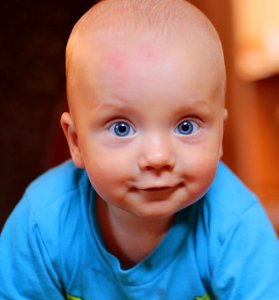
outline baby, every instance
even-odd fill
[[[279,251],[277,237],[259,202],[220,160],[222,153],[223,126],[227,113],[225,107],[225,70],[222,49],[217,33],[206,17],[191,4],[183,0],[105,0],[92,7],[75,26],[68,41],[66,56],[67,89],[69,112],[62,113],[61,124],[68,142],[72,159],[43,175],[32,183],[5,225],[0,241],[0,299],[66,299],[70,300],[121,299],[167,299],[184,300],[213,299],[256,300],[279,299]]]

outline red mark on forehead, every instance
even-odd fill
[[[149,43],[144,43],[138,46],[127,46],[127,48],[121,49],[114,49],[108,54],[106,58],[109,65],[111,67],[118,70],[125,69],[126,71],[128,67],[134,64],[155,63],[159,61],[160,55],[160,49]]]
[[[149,43],[145,43],[144,45],[143,43],[139,49],[139,50],[143,58],[147,60],[149,62],[154,62],[158,61],[160,55],[160,49],[159,49],[153,45],[152,45]]]
[[[158,51],[158,47],[151,45],[147,43],[138,43],[134,45],[129,44],[118,47],[114,47],[106,53],[103,68],[104,80],[106,80],[106,83],[112,85],[119,90],[124,90],[131,89],[136,86],[142,85],[146,83],[146,71],[152,72],[158,69],[162,62],[162,53]]]
[[[127,66],[127,57],[123,51],[115,50],[107,55],[106,60],[109,66],[113,68],[114,69],[119,69],[126,68]]]

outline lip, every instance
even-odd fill
[[[174,185],[176,186],[152,186],[146,187],[142,189],[136,189],[136,192],[140,194],[146,199],[153,201],[159,201],[166,200],[170,199],[171,195],[175,193],[179,187],[179,185]]]
[[[168,186],[162,186],[158,187],[152,187],[144,188],[141,190],[153,192],[160,191],[166,191],[174,188],[176,187]]]
[[[154,191],[164,190],[173,189],[183,186],[181,185],[184,183],[180,182],[156,182],[156,181],[152,183],[151,184],[147,182],[141,184],[135,185],[135,188],[139,190]]]
[[[142,193],[153,194],[161,194],[165,193],[165,194],[174,192],[174,191],[178,189],[182,186],[181,182],[180,184],[168,185],[154,185],[139,187],[135,188],[139,191],[144,192]]]

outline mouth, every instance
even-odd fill
[[[162,201],[166,200],[171,199],[172,195],[176,193],[180,186],[181,185],[177,185],[173,186],[154,186],[146,187],[138,189],[137,190],[136,192],[142,195],[146,200],[151,201]]]
[[[167,191],[173,189],[174,189],[174,187],[164,186],[162,187],[152,187],[141,189],[148,192],[152,192]]]
[[[183,184],[181,182],[180,184],[172,185],[161,185],[155,186],[157,185],[144,187],[137,188],[137,190],[147,195],[165,195],[170,194],[174,192],[178,189],[182,187]]]

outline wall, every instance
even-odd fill
[[[59,110],[61,99],[65,98],[64,61],[64,51],[67,38],[73,25],[82,13],[90,6],[93,1],[63,0],[58,1],[48,0],[39,1],[33,0],[10,0],[8,1],[0,1],[0,34],[1,38],[0,59],[0,86],[1,94],[0,117],[1,122],[0,131],[1,146],[0,151],[1,166],[0,195],[0,229],[9,214],[20,198],[28,183],[48,167],[48,154],[52,146],[52,131],[56,129],[59,122]]]

